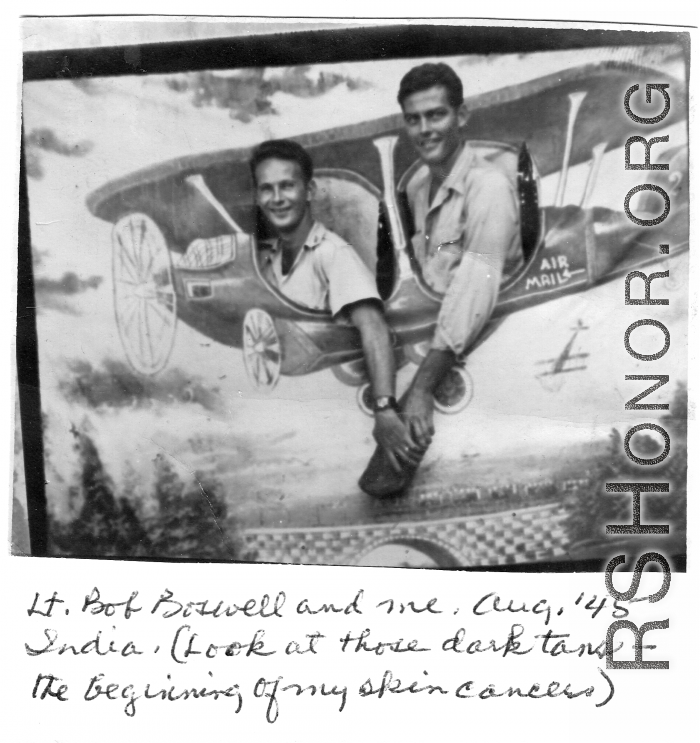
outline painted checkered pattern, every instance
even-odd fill
[[[449,553],[460,566],[502,565],[549,560],[565,555],[568,539],[562,523],[567,513],[558,503],[542,506],[493,514],[431,521],[300,529],[270,529],[248,530],[245,535],[250,548],[256,550],[258,561],[302,564],[355,565],[362,557],[381,545],[403,541],[411,544],[429,543]]]

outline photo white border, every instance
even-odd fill
[[[618,692],[624,699],[596,714],[587,707],[546,708],[539,739],[547,739],[549,730],[568,741],[587,740],[594,734],[608,740],[631,737],[638,742],[685,734],[695,724],[698,683],[698,648],[695,636],[699,606],[697,564],[694,558],[700,513],[696,498],[689,497],[688,573],[673,575],[672,591],[661,607],[672,606],[671,630],[676,657],[682,660],[682,671],[633,672]],[[253,591],[256,583],[283,584],[292,592],[321,577],[324,583],[351,586],[362,584],[380,590],[385,583],[386,569],[337,568],[296,568],[288,566],[219,566],[151,564],[11,558],[4,549],[0,565],[6,587],[3,614],[3,635],[7,646],[6,669],[28,662],[23,646],[26,617],[25,598],[35,588],[73,581],[92,581],[99,569],[100,580],[117,584],[129,579],[161,586],[170,581],[195,581],[202,571],[221,577],[233,568],[241,574],[241,586]],[[2,347],[11,351],[2,361],[3,403],[8,405],[0,438],[0,446],[12,456],[12,420],[16,269],[17,196],[19,119],[12,107],[18,105],[20,48],[16,17],[6,17],[2,23],[3,91],[9,114],[3,117],[2,198],[5,236],[1,270],[6,279],[6,291],[2,293]],[[34,725],[35,709],[24,688],[19,688],[14,672],[3,673],[3,697],[11,714],[5,722],[15,741],[77,741],[85,720],[72,728],[52,728],[50,711],[41,725]],[[451,712],[445,720],[435,722],[433,737],[489,736],[491,740],[506,740],[505,733],[520,734],[531,713],[515,714],[501,720],[498,735],[492,732],[490,713],[469,712],[460,718]],[[363,727],[347,716],[327,718],[338,741],[364,730],[366,740],[373,741],[389,731],[410,741],[416,720],[415,715],[404,715],[389,726],[385,717],[368,718]],[[689,449],[698,452],[700,440],[696,419],[698,352],[698,259],[691,250],[691,287],[694,319],[690,334],[690,391]],[[441,590],[454,589],[470,583],[470,573],[443,573],[438,577],[428,571],[392,571],[391,584],[404,589],[423,590],[437,584]],[[645,6],[637,11],[641,21],[664,24],[663,30],[689,30],[692,35],[693,53],[699,38],[695,30],[668,26],[669,21],[695,24],[685,3],[664,3]],[[590,27],[584,15],[612,23],[628,12],[629,6],[613,6],[609,3],[587,3],[581,19],[563,23],[537,22],[548,27]],[[601,591],[603,573],[575,576],[544,576],[548,583],[561,591],[574,579],[583,591]],[[284,726],[272,729],[256,722],[229,729],[227,735],[255,734],[266,740],[286,740]],[[502,574],[496,580],[504,592],[526,584],[536,590],[543,578],[539,575]],[[696,173],[694,147],[697,131],[697,87],[694,74],[691,92],[691,184]],[[119,3],[101,3],[100,13],[152,10],[147,4],[126,1]],[[56,3],[22,2],[22,13],[56,13]],[[62,14],[91,13],[95,6],[84,2],[60,3]],[[562,13],[560,3],[541,3],[530,13],[550,18]],[[231,4],[204,1],[197,4],[197,11],[219,13]],[[698,492],[698,463],[690,458],[689,493]],[[328,734],[321,723],[304,740],[327,740]],[[167,3],[169,13],[185,10],[185,3]],[[9,534],[9,500],[3,514],[5,534]],[[295,4],[296,12],[315,13],[305,8],[322,4]],[[377,9],[377,2],[354,4],[352,9],[359,13],[365,5]],[[691,245],[697,235],[697,218],[693,209]],[[115,726],[102,740],[115,740],[120,728]],[[417,703],[415,708],[422,716],[434,709]],[[2,471],[8,483],[12,482],[12,465]],[[135,740],[155,732],[140,728]],[[622,29],[645,30],[637,25],[617,25]],[[654,639],[664,646],[667,639],[660,634]],[[473,21],[488,26],[488,18]],[[514,21],[510,25],[533,25]],[[186,705],[180,714],[189,714]]]

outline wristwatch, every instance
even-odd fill
[[[396,398],[392,396],[377,396],[374,400],[374,404],[373,408],[375,413],[384,411],[390,409],[392,409],[398,412],[398,404]]]

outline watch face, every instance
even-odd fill
[[[388,396],[382,396],[375,398],[374,407],[375,412],[378,412],[396,407],[396,401],[394,397]]]

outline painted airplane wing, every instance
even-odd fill
[[[623,106],[625,91],[632,85],[656,78],[653,70],[626,63],[607,62],[587,65],[468,98],[466,104],[470,114],[463,133],[468,139],[517,144],[527,142],[541,175],[557,172],[562,166],[570,94],[585,93],[574,130],[570,166],[588,160],[593,147],[605,141],[609,149],[619,146],[633,133],[646,131],[626,116]],[[181,251],[195,237],[211,237],[231,231],[228,222],[187,179],[201,173],[208,189],[244,232],[254,232],[257,226],[248,163],[252,148],[238,148],[182,157],[147,168],[109,182],[89,195],[87,201],[88,209],[97,217],[114,222],[126,213],[139,210],[152,217],[164,230],[172,250]],[[404,133],[401,113],[386,117],[295,137],[311,152],[316,168],[351,176],[373,197],[379,198],[384,190],[380,160],[374,142],[377,137],[395,134],[398,138],[394,154],[396,185],[408,169],[416,163],[416,156]],[[674,88],[674,106],[666,118],[668,125],[681,119],[686,108],[683,85]]]
[[[585,358],[589,356],[589,353],[578,353],[576,354],[566,354],[559,357],[550,359],[542,360],[535,362],[537,365],[541,365],[551,363],[555,363],[565,361],[576,358]]]
[[[579,370],[584,370],[588,367],[584,366],[578,366],[576,367],[561,368],[555,371],[545,372],[538,375],[536,377],[555,376],[567,372],[571,372]]]
[[[542,176],[558,171],[563,163],[567,118],[570,105],[569,94],[585,93],[575,124],[570,162],[572,166],[590,159],[593,147],[606,141],[608,150],[622,146],[629,136],[646,132],[644,126],[633,122],[624,111],[625,92],[634,84],[641,86],[632,101],[643,106],[645,82],[658,79],[655,71],[626,63],[608,63],[593,64],[566,70],[525,83],[500,89],[466,101],[470,116],[466,126],[467,139],[485,139],[515,143],[526,142]],[[674,105],[664,121],[666,125],[684,119],[686,109],[685,86],[669,78],[674,94]],[[662,97],[657,92],[659,112],[663,105]]]

